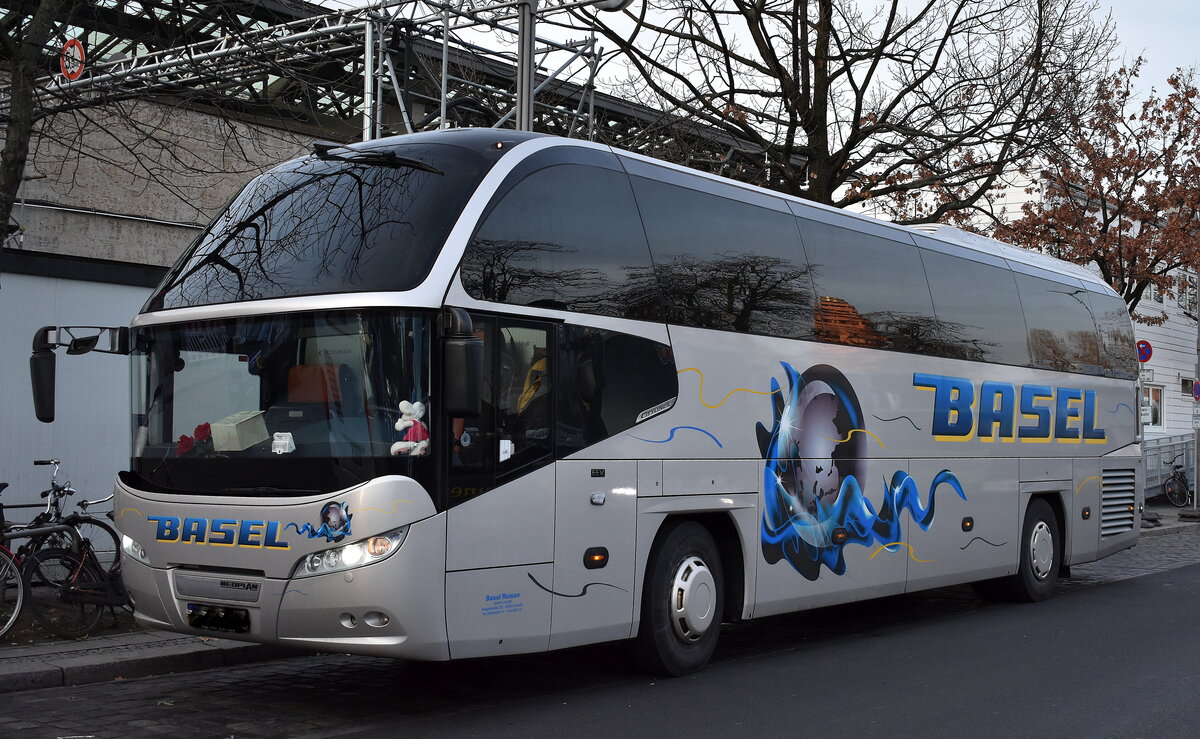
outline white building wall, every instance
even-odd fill
[[[1197,322],[1185,314],[1174,298],[1166,297],[1161,304],[1150,298],[1142,298],[1137,311],[1144,315],[1166,314],[1167,320],[1161,325],[1152,327],[1134,322],[1135,339],[1149,341],[1154,350],[1151,360],[1142,364],[1142,369],[1153,375],[1153,379],[1144,379],[1143,386],[1149,388],[1163,388],[1163,423],[1161,428],[1146,427],[1145,433],[1147,437],[1171,436],[1192,433],[1191,419],[1194,402],[1191,394],[1183,391],[1183,380],[1194,380],[1197,357]]]
[[[48,487],[51,467],[33,467],[33,459],[57,457],[63,461],[59,482],[70,480],[79,492],[74,498],[98,499],[111,494],[116,471],[128,468],[130,424],[129,357],[94,353],[72,357],[57,351],[57,419],[52,425],[37,422],[33,409],[29,365],[33,334],[43,325],[127,325],[151,293],[147,288],[92,283],[8,273],[3,275],[0,287],[0,379],[0,480],[11,483],[1,496],[6,504],[39,502],[39,492]],[[10,511],[5,517],[18,522],[32,517],[33,511]]]

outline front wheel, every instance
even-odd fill
[[[723,576],[719,551],[708,530],[696,522],[686,521],[674,526],[664,534],[652,551],[643,590],[641,622],[635,646],[639,664],[653,673],[678,676],[694,672],[705,665],[715,649],[722,621]]]
[[[1188,502],[1188,492],[1187,485],[1179,479],[1179,477],[1173,475],[1164,481],[1162,485],[1162,493],[1171,504],[1181,508],[1186,506]]]

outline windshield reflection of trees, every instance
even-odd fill
[[[270,297],[307,292],[324,284],[342,290],[364,283],[372,277],[372,260],[386,250],[393,250],[412,240],[414,227],[408,216],[431,177],[428,173],[402,168],[321,163],[307,163],[296,170],[266,174],[254,180],[218,219],[204,237],[194,256],[175,278],[170,289],[189,304]]]

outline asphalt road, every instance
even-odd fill
[[[1,730],[4,736],[387,736],[635,736],[820,734],[838,736],[1195,736],[1190,720],[1200,694],[1200,644],[1191,631],[1200,620],[1200,564],[1200,536],[1191,534],[1144,540],[1136,550],[1089,566],[1047,602],[1029,605],[984,603],[963,587],[750,622],[727,629],[712,664],[699,674],[679,679],[653,679],[633,673],[619,644],[539,655],[441,665],[421,665],[345,655],[318,655],[213,671],[6,695]]]

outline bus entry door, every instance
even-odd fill
[[[583,461],[556,462],[555,525],[551,650],[597,641],[629,638],[633,612],[637,461]]]

